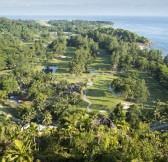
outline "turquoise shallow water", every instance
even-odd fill
[[[152,42],[153,42],[152,48],[156,48],[161,50],[163,51],[163,55],[164,57],[167,53],[168,55],[168,17],[136,17],[108,16],[4,16],[12,19],[35,20],[44,20],[63,19],[71,20],[78,19],[82,20],[109,21],[113,21],[114,23],[114,28],[120,28],[129,30],[137,33],[138,34],[147,38]]]

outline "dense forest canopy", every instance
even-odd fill
[[[69,21],[67,20],[50,20],[48,23],[56,27],[58,28],[56,29],[66,32],[70,32],[81,33],[92,30],[96,28],[100,28],[100,27],[113,25],[113,23],[109,21],[110,22],[106,21],[92,21],[76,20]]]
[[[32,162],[61,162],[82,162],[100,162],[104,161],[116,162],[120,161],[137,162],[145,162],[149,161],[158,162],[166,162],[168,158],[167,152],[168,148],[168,57],[162,58],[162,51],[149,48],[150,43],[149,40],[134,33],[126,30],[112,28],[113,23],[104,21],[89,21],[75,20],[69,21],[65,20],[35,21],[11,20],[4,18],[0,18],[0,161],[7,162],[19,161]]]

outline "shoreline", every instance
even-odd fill
[[[162,56],[164,57],[168,55],[168,49],[167,42],[166,38],[168,38],[168,35],[167,34],[163,35],[161,32],[161,35],[155,34],[155,32],[156,29],[150,28],[156,26],[156,27],[161,30],[157,30],[156,32],[158,31],[162,32],[163,30],[165,34],[167,30],[167,28],[163,27],[162,28],[162,24],[166,25],[168,17],[166,16],[151,16],[147,17],[141,16],[140,17],[134,16],[113,16],[109,15],[103,16],[81,16],[83,15],[78,16],[70,15],[71,16],[61,15],[46,15],[48,16],[42,15],[43,16],[37,15],[29,15],[31,16],[26,15],[20,16],[22,15],[13,15],[15,16],[9,15],[3,15],[1,16],[2,17],[14,20],[32,20],[40,22],[46,22],[50,20],[79,20],[98,21],[111,21],[114,23],[111,27],[115,28],[120,28],[126,30],[130,30],[128,31],[134,32],[140,36],[143,36],[150,40],[150,48],[153,49],[157,49],[162,51]],[[141,30],[143,26],[145,30],[146,29],[142,34],[142,31]],[[152,22],[151,24],[153,18],[155,18],[155,20],[152,25]],[[136,20],[140,20],[140,22],[134,21]],[[166,22],[165,23],[163,22],[166,18]],[[132,26],[133,24],[135,27],[135,28]],[[154,30],[149,30],[152,29]],[[149,23],[148,21],[149,19]]]

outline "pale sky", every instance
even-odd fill
[[[0,16],[7,15],[89,15],[93,16],[94,15],[108,15],[113,16],[111,15],[126,16],[168,16],[168,0],[0,0]]]

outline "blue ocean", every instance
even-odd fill
[[[163,56],[166,56],[168,53],[168,17],[131,17],[113,16],[4,16],[12,19],[33,20],[52,20],[56,19],[57,20],[59,19],[74,20],[78,19],[83,20],[107,21],[111,21],[114,22],[114,28],[119,28],[129,30],[147,38],[153,43],[152,48],[154,48],[159,49],[163,51]]]

